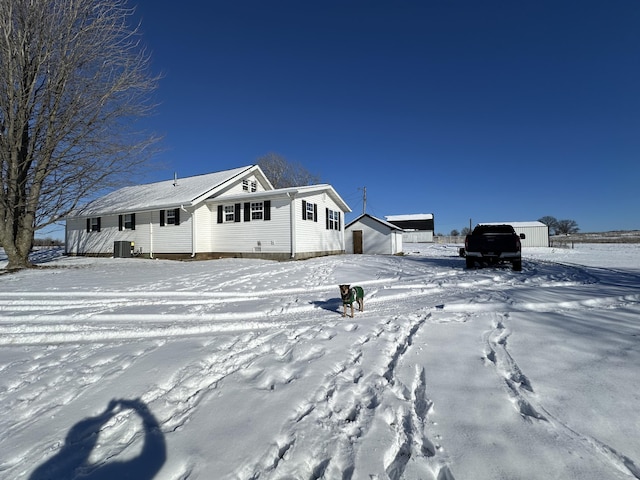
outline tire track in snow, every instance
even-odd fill
[[[511,401],[522,418],[530,422],[535,421],[543,422],[572,441],[582,446],[583,450],[590,451],[601,457],[603,461],[624,473],[640,480],[640,468],[632,459],[603,442],[579,432],[574,429],[547,410],[537,399],[531,383],[527,376],[523,373],[507,349],[507,341],[511,334],[510,330],[506,325],[510,314],[498,313],[493,316],[492,329],[484,334],[485,349],[483,359],[489,364],[493,365],[500,377],[504,380],[509,397]]]

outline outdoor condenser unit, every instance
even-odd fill
[[[114,241],[114,258],[131,258],[131,241]]]

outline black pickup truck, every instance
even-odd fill
[[[466,259],[466,268],[473,268],[476,262],[492,265],[502,262],[510,262],[514,271],[520,271],[522,268],[521,255],[521,239],[525,239],[525,234],[518,235],[511,225],[505,224],[500,225],[480,224],[474,228],[471,234],[468,234],[465,239],[464,255]]]

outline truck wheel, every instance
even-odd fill
[[[513,261],[512,266],[513,264],[513,271],[521,271],[522,269],[522,264],[521,260],[516,260],[518,261]]]
[[[467,257],[465,258],[466,262],[466,268],[469,269],[473,268],[475,263],[473,258]]]

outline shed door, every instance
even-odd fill
[[[363,231],[361,230],[355,230],[351,233],[353,233],[353,250],[354,254],[362,254],[363,252]]]

